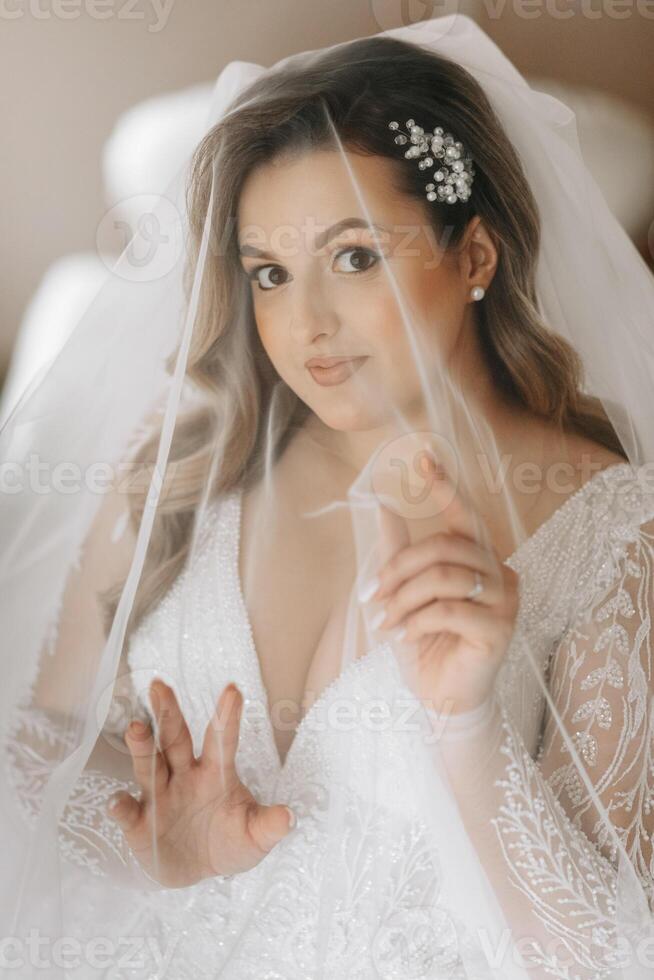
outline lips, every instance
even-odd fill
[[[334,356],[332,357],[317,357],[309,359],[306,363],[306,367],[311,368],[313,367],[328,368],[342,362],[358,359],[353,356]]]
[[[342,383],[360,368],[367,359],[367,356],[348,358],[313,358],[305,363],[315,381],[322,386],[329,386]]]

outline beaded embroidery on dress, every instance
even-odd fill
[[[0,614],[5,652],[0,698],[0,806],[3,840],[0,973],[72,980],[431,978],[435,980],[644,980],[653,970],[652,590],[653,500],[646,472],[654,461],[654,280],[585,165],[573,110],[532,86],[475,21],[457,13],[287,57],[269,66],[231,60],[219,73],[201,134],[80,317],[67,342],[27,389],[0,429],[0,465],[6,479],[0,521]],[[547,480],[590,442],[630,462],[594,476],[501,566],[489,546],[483,469],[511,514],[514,495],[501,473],[521,481],[535,459],[548,460]],[[251,623],[276,664],[315,649],[306,688],[342,670],[305,716],[282,766],[269,713]],[[160,753],[149,726],[124,724],[148,713],[147,680],[155,674],[172,682],[197,744],[224,682],[236,679],[247,698],[242,722],[231,714],[228,737],[209,727],[197,766],[170,690],[153,728],[166,729]],[[394,141],[389,122],[408,126],[407,141],[422,154],[424,134],[442,135],[452,173],[476,171],[469,200],[431,200],[430,177]],[[380,623],[379,604],[406,613],[422,647]],[[373,587],[390,572],[427,562],[379,603]],[[242,485],[251,534],[243,553],[243,595],[237,568]],[[32,958],[24,969],[4,964],[17,945]],[[69,965],[70,939],[83,956]]]
[[[442,868],[445,854],[428,844],[418,813],[418,790],[401,764],[407,750],[401,741],[416,738],[416,727],[393,725],[373,734],[362,725],[343,733],[325,722],[330,704],[343,694],[359,705],[383,691],[395,720],[405,717],[413,696],[404,686],[390,646],[382,643],[345,668],[304,716],[283,766],[279,764],[259,666],[238,577],[241,494],[238,490],[215,502],[206,513],[203,541],[195,560],[132,635],[128,661],[144,692],[151,677],[161,676],[174,686],[197,748],[209,704],[231,678],[238,683],[246,698],[237,757],[239,776],[261,801],[287,800],[300,817],[299,826],[256,867],[229,880],[209,879],[187,889],[131,894],[128,934],[167,937],[172,953],[164,971],[128,966],[122,976],[291,980],[315,976],[321,883],[328,874],[338,882],[338,903],[322,961],[325,978],[472,980],[471,964],[485,963],[478,941],[449,907],[451,880]],[[652,842],[636,816],[654,803],[654,752],[647,735],[647,685],[652,683],[651,614],[653,604],[654,492],[641,471],[624,462],[594,475],[506,560],[520,574],[520,607],[513,641],[500,675],[495,753],[479,759],[479,801],[470,793],[471,806],[483,808],[474,818],[494,827],[487,868],[492,868],[492,847],[500,847],[507,861],[531,870],[510,885],[507,919],[513,925],[528,914],[542,975],[564,978],[613,977],[616,953],[609,929],[617,882],[610,845],[595,833],[590,798],[548,722],[541,697],[524,654],[527,643],[549,681],[549,690],[586,764],[588,774],[609,810],[654,910]],[[102,773],[86,772],[60,823],[62,856],[102,875],[102,862],[116,860],[115,830],[107,847]],[[338,855],[328,848],[325,826],[331,781],[337,778],[343,752],[350,758],[347,809]],[[42,789],[48,758],[33,756],[33,780],[22,783],[20,791],[28,813]],[[371,920],[367,898],[381,854],[384,858],[383,918]],[[102,912],[89,890],[88,919],[71,925],[82,937]],[[380,753],[385,760],[383,785],[368,785]],[[187,610],[181,650],[175,641],[181,608]],[[609,639],[620,639],[608,662],[601,657]],[[558,956],[547,953],[544,939],[560,939]],[[578,916],[574,933],[568,927],[571,906]],[[528,887],[529,913],[519,894]],[[561,948],[574,967],[562,966]],[[77,887],[92,889],[81,877]],[[57,737],[52,731],[39,744]]]

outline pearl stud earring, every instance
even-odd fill
[[[472,288],[470,295],[473,301],[477,301],[481,300],[485,294],[485,289],[480,286],[476,286]]]

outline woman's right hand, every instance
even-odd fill
[[[235,762],[243,700],[240,692],[233,683],[224,688],[205,732],[201,757],[194,758],[191,735],[172,689],[158,679],[152,682],[150,693],[159,731],[159,749],[150,724],[131,722],[125,737],[132,759],[135,778],[142,790],[140,801],[126,792],[115,794],[109,805],[109,814],[120,826],[135,857],[150,877],[165,887],[184,887],[214,875],[230,875],[251,869],[293,828],[294,822],[290,810],[282,804],[260,805],[238,778]]]

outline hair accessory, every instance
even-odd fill
[[[436,201],[454,204],[458,201],[467,201],[470,196],[472,183],[475,171],[472,159],[466,152],[461,141],[456,141],[452,133],[445,133],[442,127],[435,127],[432,133],[425,134],[424,129],[416,124],[412,118],[405,123],[409,135],[401,133],[395,136],[395,142],[399,145],[412,144],[404,153],[406,159],[422,157],[418,163],[419,169],[424,170],[432,166],[436,168],[433,175],[434,181],[426,184],[426,196],[429,201]],[[391,121],[388,128],[394,131],[399,129],[399,122]]]

